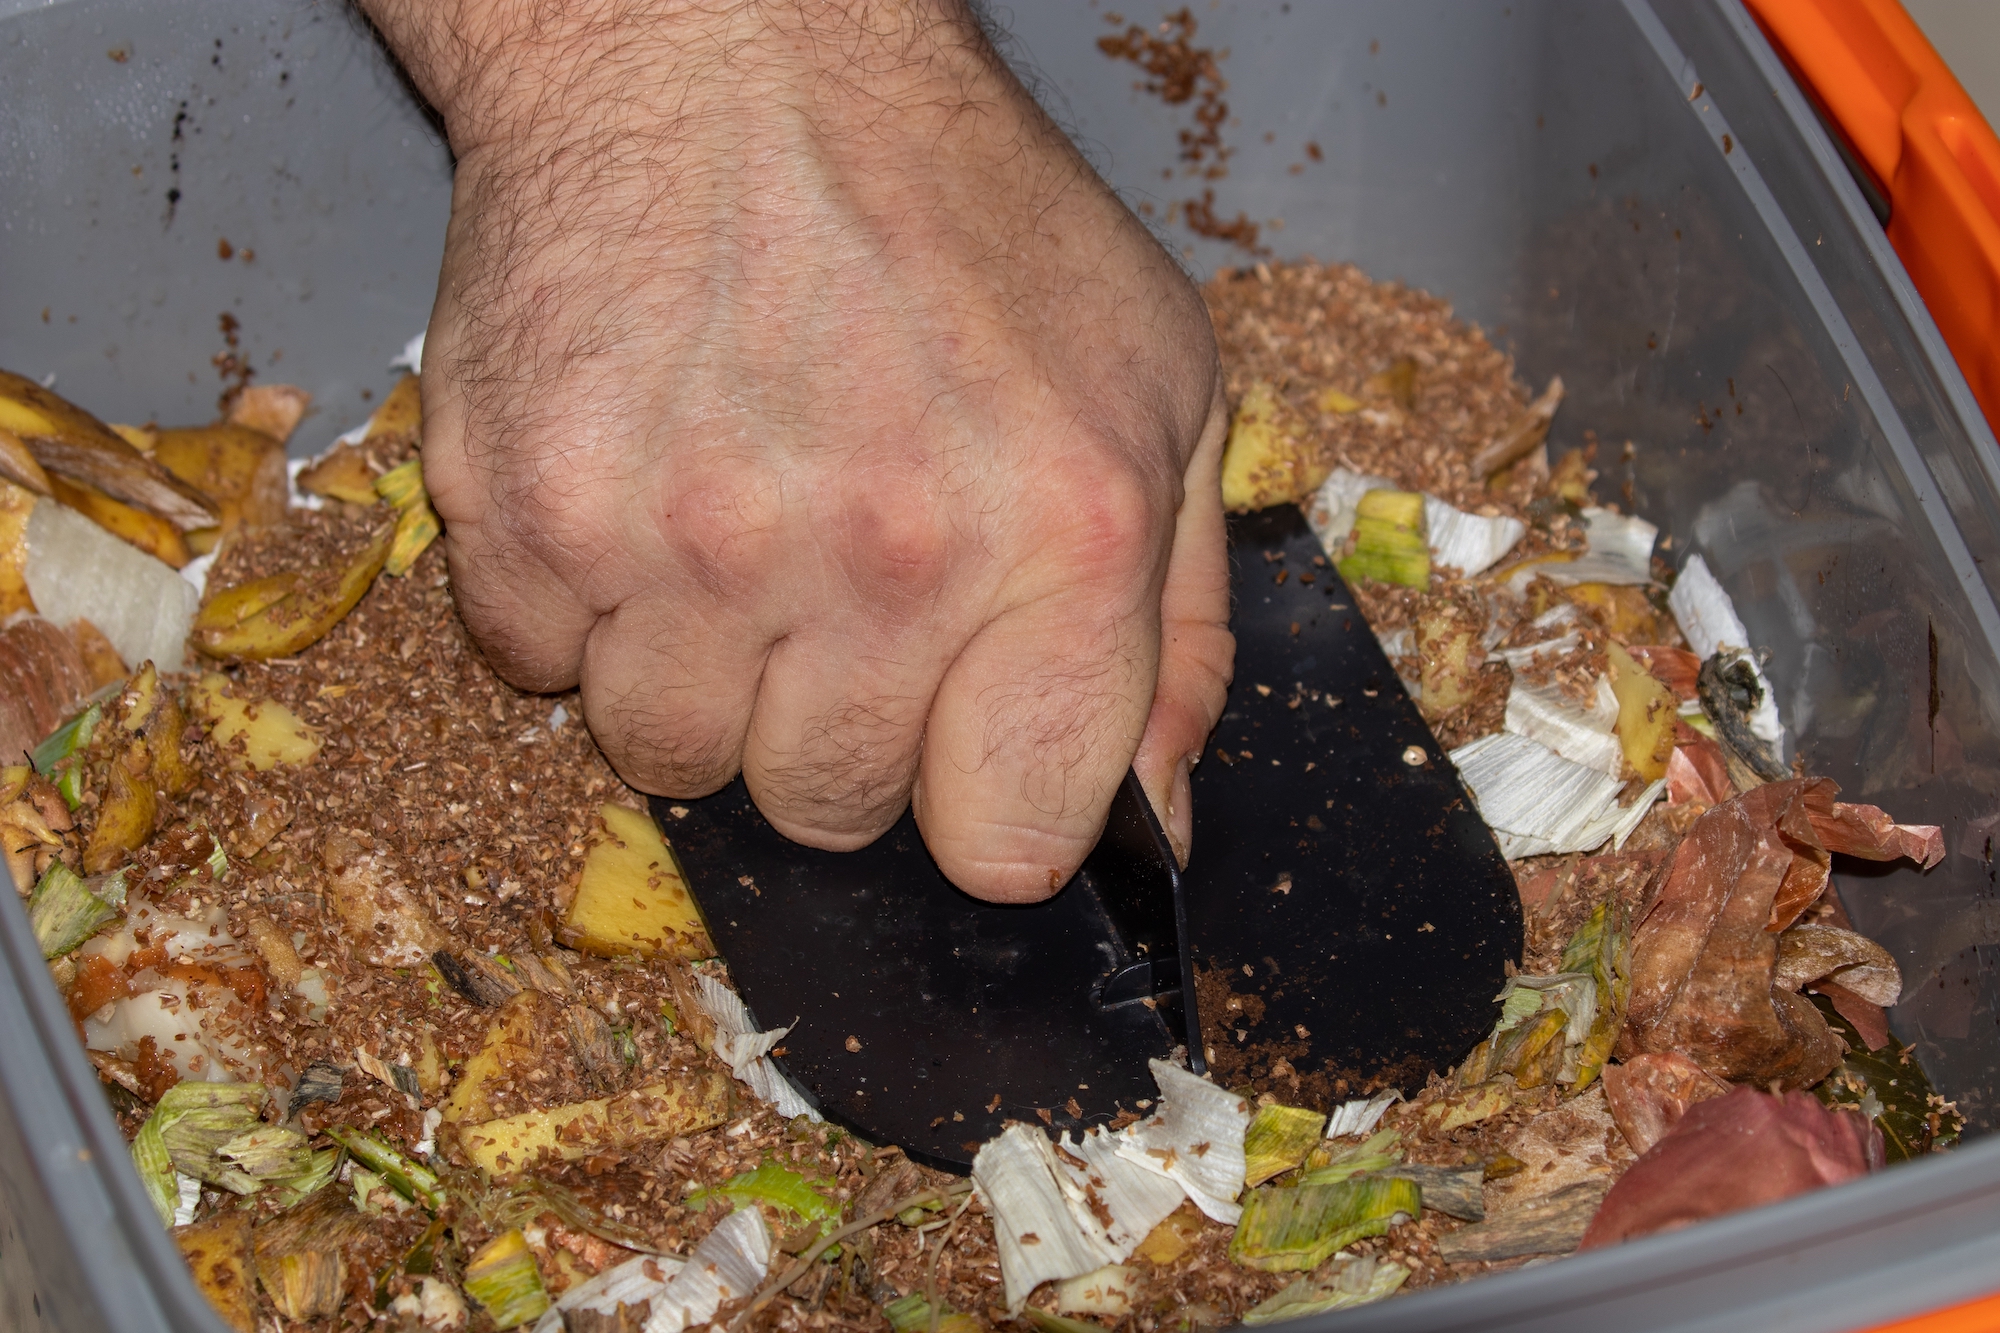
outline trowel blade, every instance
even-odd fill
[[[733,980],[760,1027],[792,1024],[777,1064],[824,1116],[877,1144],[897,1143],[916,1160],[957,1171],[1012,1118],[1077,1129],[1141,1111],[1157,1093],[1146,1063],[1184,1045],[1199,973],[1205,1036],[1189,1054],[1229,1086],[1260,1084],[1286,1100],[1319,1105],[1390,1083],[1413,1092],[1430,1071],[1460,1058],[1492,1022],[1491,1001],[1522,941],[1518,898],[1505,862],[1335,572],[1310,564],[1319,547],[1295,509],[1231,520],[1238,664],[1228,711],[1195,775],[1194,862],[1178,877],[1136,779],[1126,778],[1102,842],[1072,882],[1048,902],[1022,908],[981,903],[954,889],[935,868],[908,813],[878,842],[856,853],[821,853],[784,840],[755,810],[740,780],[709,799],[653,804]]]

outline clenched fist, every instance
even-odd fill
[[[580,688],[588,726],[623,776],[642,791],[703,796],[741,771],[758,806],[785,835],[818,848],[855,849],[881,835],[911,802],[929,848],[952,881],[984,899],[1028,902],[1054,893],[1091,850],[1127,764],[1135,765],[1184,856],[1190,836],[1188,768],[1220,712],[1233,656],[1218,471],[1227,421],[1211,328],[1191,284],[1014,80],[960,0],[567,0],[364,0],[447,128],[458,163],[445,258],[423,366],[425,480],[447,525],[450,568],[464,618],[503,676],[524,689]]]

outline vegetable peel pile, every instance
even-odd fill
[[[283,446],[310,401],[285,385],[244,390],[209,427],[108,426],[26,380],[0,379],[0,712],[0,846],[157,1209],[219,1314],[233,1326],[676,1333],[683,1328],[1152,1331],[1281,1322],[1643,1234],[1850,1178],[1952,1143],[1959,1119],[1887,1026],[1903,983],[1893,956],[1854,929],[1828,888],[1833,855],[1936,864],[1943,839],[1795,770],[1765,663],[1714,573],[1638,517],[1599,500],[1589,447],[1549,458],[1562,381],[1531,398],[1505,357],[1426,295],[1305,263],[1221,275],[1207,289],[1237,410],[1223,473],[1232,508],[1299,503],[1325,551],[1300,580],[1336,565],[1514,865],[1528,927],[1525,953],[1496,997],[1490,1034],[1408,1100],[1257,1053],[1254,996],[1207,1016],[1213,1080],[1155,1061],[1159,1095],[1082,1134],[1052,1140],[1026,1107],[958,1182],[820,1122],[780,1068],[788,1026],[759,1030],[727,982],[672,846],[590,742],[576,699],[521,696],[494,677],[456,617],[420,463],[417,379],[405,375],[366,424],[287,475]]]

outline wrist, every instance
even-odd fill
[[[999,67],[964,0],[819,0],[773,5],[692,0],[591,0],[554,6],[533,0],[359,0],[428,101],[442,116],[452,148],[459,158],[503,144],[559,143],[579,137],[615,137],[625,130],[697,139],[722,108],[768,106],[771,98],[827,112],[829,102],[885,101],[901,110],[931,97],[950,101]],[[727,122],[719,127],[727,136],[743,127]]]

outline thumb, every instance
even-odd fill
[[[1234,638],[1229,629],[1230,587],[1226,524],[1221,498],[1220,471],[1228,427],[1227,403],[1218,376],[1204,432],[1188,467],[1162,597],[1162,642],[1157,687],[1133,768],[1167,832],[1178,862],[1186,866],[1192,841],[1191,769],[1225,705],[1227,688],[1233,676]]]

